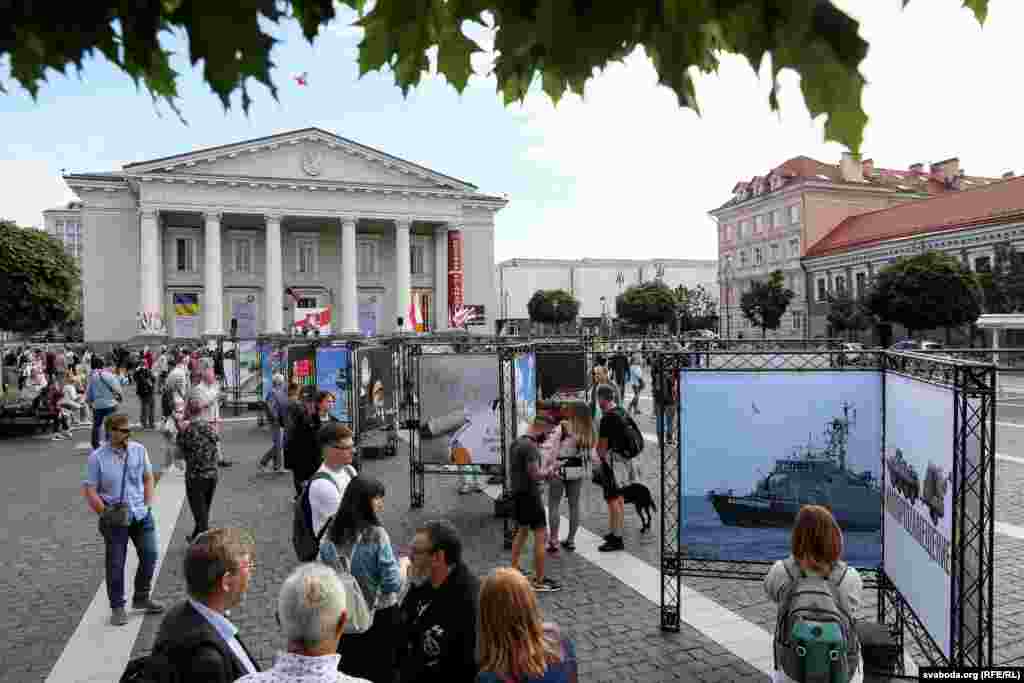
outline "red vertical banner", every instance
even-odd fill
[[[461,232],[457,230],[448,230],[448,297],[449,313],[462,306],[464,302],[463,277],[463,264],[462,239]]]

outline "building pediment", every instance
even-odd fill
[[[362,145],[320,129],[312,128],[124,166],[125,174],[131,176],[167,175],[194,178],[261,178],[287,181],[439,189],[474,193],[477,188],[473,185]]]

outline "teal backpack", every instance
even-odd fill
[[[842,608],[838,590],[849,569],[845,562],[837,562],[828,578],[805,573],[791,556],[782,563],[790,578],[790,582],[781,601],[774,642],[775,668],[797,683],[849,683],[859,664],[859,645],[853,617]]]

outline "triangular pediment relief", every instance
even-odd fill
[[[330,182],[363,185],[376,185],[447,189],[473,192],[476,188],[470,184],[358,144],[318,129],[309,129],[142,163],[125,166],[125,173],[144,175],[169,175],[208,176],[222,178],[269,178],[300,182],[307,181]]]

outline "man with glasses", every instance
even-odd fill
[[[196,537],[186,550],[184,568],[188,598],[168,611],[160,626],[152,651],[166,654],[179,679],[195,683],[228,683],[248,674],[260,671],[258,664],[238,636],[238,629],[226,616],[227,612],[241,604],[248,589],[255,566],[253,540],[247,532],[232,528],[211,529]]]
[[[476,679],[477,598],[480,583],[462,560],[462,544],[454,527],[445,521],[434,521],[418,529],[413,544],[413,559],[410,571],[411,587],[400,608],[406,637],[400,647],[400,683],[432,683],[436,681],[471,681]]]
[[[124,414],[113,414],[106,419],[106,428],[110,434],[110,440],[90,453],[82,486],[83,495],[89,506],[99,517],[99,530],[105,545],[105,567],[107,592],[112,611],[111,624],[118,626],[127,624],[128,620],[125,608],[125,564],[129,539],[134,545],[139,558],[138,568],[135,576],[132,608],[151,614],[159,614],[165,608],[149,598],[159,550],[156,527],[150,507],[154,492],[154,477],[146,449],[141,443],[130,441],[129,417]],[[124,503],[127,507],[127,525],[115,521],[113,505]]]
[[[320,447],[323,463],[310,480],[308,487],[311,529],[318,536],[325,525],[336,513],[348,484],[358,474],[352,464],[354,452],[354,444],[353,433],[349,427],[333,420],[321,427],[317,434],[317,441]]]

